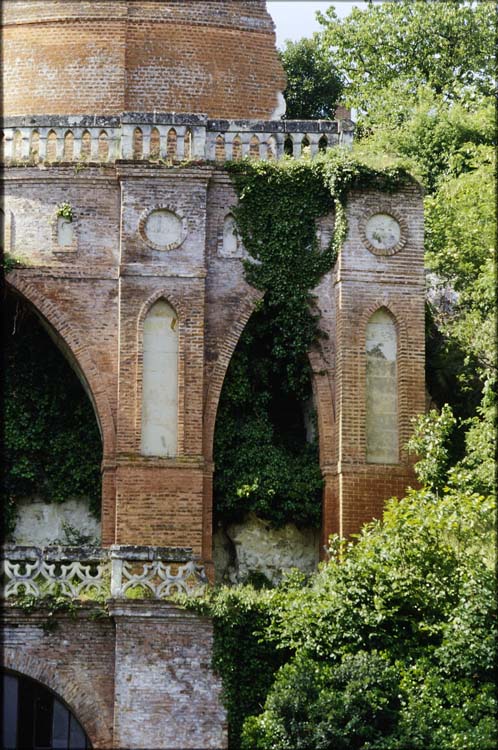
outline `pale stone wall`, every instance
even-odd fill
[[[258,518],[253,514],[249,514],[242,522],[229,525],[226,529],[218,529],[213,538],[214,558],[216,577],[219,582],[239,583],[244,581],[253,573],[261,573],[274,583],[278,583],[286,571],[296,568],[305,573],[312,573],[317,567],[319,556],[319,530],[311,528],[299,528],[293,524],[287,524],[280,528],[275,528],[269,523]]]
[[[86,498],[74,498],[61,503],[49,503],[38,498],[25,498],[17,503],[18,511],[15,528],[11,536],[11,541],[15,544],[42,547],[54,544],[68,544],[75,543],[75,538],[71,539],[72,530],[76,530],[89,543],[99,543],[100,537],[100,523],[90,511],[89,502]]]

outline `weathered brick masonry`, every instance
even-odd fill
[[[211,574],[213,442],[217,408],[225,373],[240,336],[261,295],[244,281],[243,248],[225,243],[227,223],[237,198],[222,161],[235,156],[277,157],[283,153],[285,135],[292,137],[296,155],[305,136],[315,154],[324,137],[328,148],[350,140],[351,122],[301,122],[272,119],[286,81],[276,53],[273,25],[262,0],[145,1],[21,0],[4,3],[4,68],[5,250],[25,262],[6,278],[11,289],[31,303],[80,376],[94,407],[103,440],[102,544],[187,547]],[[348,236],[335,267],[314,290],[327,338],[320,351],[310,352],[318,417],[321,467],[325,481],[322,530],[324,543],[331,532],[351,533],[380,512],[387,497],[401,494],[413,480],[412,462],[404,449],[412,417],[424,410],[424,330],[423,225],[421,194],[415,185],[389,195],[370,190],[353,192],[348,198]],[[96,747],[223,747],[224,737],[218,685],[207,669],[212,639],[209,624],[157,603],[114,603],[113,619],[93,624],[83,612],[78,629],[64,620],[57,635],[43,636],[36,622],[19,616],[19,628],[9,630],[8,666],[48,684],[73,708]],[[178,351],[176,455],[143,454],[144,324],[157,300],[166,300],[177,317]],[[370,319],[380,309],[393,321],[391,380],[395,383],[395,429],[399,447],[388,464],[368,460],[367,407],[380,392],[376,439],[392,426],[392,416],[382,398],[382,362],[367,383]],[[150,217],[167,223],[173,239],[161,247],[147,228]],[[379,238],[369,230],[371,218],[400,233],[399,241]],[[61,226],[56,207],[67,201],[74,211],[71,227]]]

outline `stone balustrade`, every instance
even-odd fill
[[[16,117],[4,118],[0,135],[1,159],[5,164],[100,163],[111,163],[117,160],[153,160],[180,163],[186,161],[203,161],[222,162],[247,157],[255,159],[279,159],[285,154],[298,157],[306,147],[310,156],[338,145],[349,147],[352,142],[354,126],[350,120],[293,121],[289,120],[256,121],[250,120],[213,120],[201,115],[124,113],[120,116],[64,116]]]
[[[11,545],[4,545],[1,550],[0,559],[2,582],[2,596],[6,599],[23,594],[38,596],[53,593],[59,593],[72,598],[140,598],[163,599],[175,593],[198,594],[208,582],[203,568],[192,556],[191,549],[115,545],[108,548],[82,547],[48,547],[42,548]]]

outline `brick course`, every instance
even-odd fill
[[[285,77],[275,49],[274,27],[263,0],[207,0],[188,2],[181,0],[112,0],[100,2],[80,0],[5,0],[3,11],[3,116],[31,113],[44,114],[117,114],[124,111],[203,112],[212,117],[268,119],[277,106],[277,92],[285,89]]]

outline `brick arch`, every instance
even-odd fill
[[[407,459],[405,445],[410,435],[410,427],[407,417],[409,398],[407,379],[408,373],[408,350],[409,344],[407,324],[405,318],[406,312],[398,302],[387,297],[382,297],[373,301],[364,309],[359,321],[359,345],[362,361],[366,362],[366,332],[368,323],[373,314],[379,310],[384,309],[390,314],[395,325],[397,337],[397,362],[398,384],[398,410],[399,448],[400,463]],[[366,392],[366,367],[363,365],[360,377],[360,384],[363,400]]]
[[[3,655],[3,667],[17,673],[21,676],[26,676],[42,684],[59,696],[83,727],[94,748],[112,748],[112,736],[103,715],[102,706],[97,711],[95,704],[95,692],[90,685],[83,683],[80,673],[76,669],[71,673],[57,669],[51,665],[47,665],[45,660],[23,653],[18,649],[5,648]]]
[[[65,315],[32,284],[17,273],[13,272],[9,274],[6,280],[8,286],[28,301],[50,326],[67,346],[79,369],[88,387],[94,409],[101,433],[103,445],[103,461],[114,458],[115,448],[115,424],[103,381],[89,351],[88,347],[83,341],[83,337],[74,324],[67,319]]]
[[[230,330],[224,339],[210,379],[206,397],[204,413],[204,432],[203,436],[204,450],[204,455],[207,462],[213,462],[213,443],[216,418],[220,396],[227,369],[241,335],[259,300],[263,298],[263,293],[252,288],[240,306],[237,317]]]

